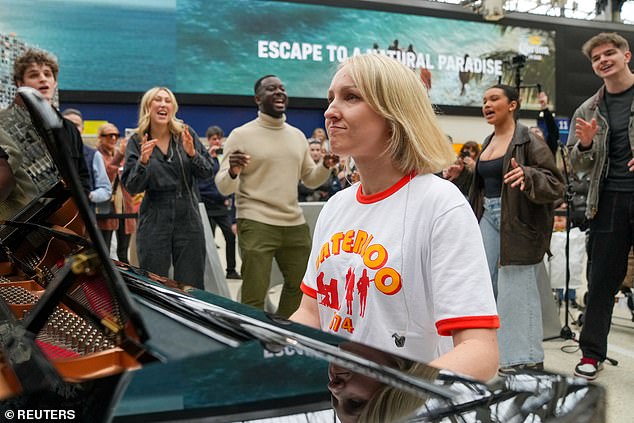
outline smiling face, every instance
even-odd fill
[[[621,50],[612,43],[606,43],[593,48],[590,54],[590,58],[594,72],[599,77],[603,79],[622,74],[624,72],[629,72],[629,68],[628,65],[631,59],[631,52]]]
[[[153,127],[160,126],[166,126],[174,116],[175,112],[175,107],[171,95],[165,90],[161,89],[150,99],[149,108],[150,122]]]
[[[389,126],[385,118],[379,114],[362,98],[361,93],[344,65],[335,75],[328,91],[328,98],[329,106],[324,114],[326,127],[328,134],[332,151],[337,154],[351,156],[357,161],[367,158],[374,159],[386,150],[390,132]]]
[[[487,123],[494,125],[499,125],[504,123],[508,120],[514,120],[514,113],[518,105],[516,101],[510,101],[502,88],[490,88],[484,93],[482,111]]]
[[[114,150],[119,139],[120,135],[119,131],[115,125],[111,124],[103,124],[99,129],[98,140],[99,144],[104,145],[108,151],[114,151]]]
[[[50,102],[54,97],[57,86],[57,81],[54,73],[50,66],[45,64],[31,63],[25,71],[21,79],[16,81],[18,87],[27,86],[37,90]]]
[[[265,114],[278,118],[280,118],[286,110],[288,103],[288,97],[286,93],[285,87],[279,78],[272,76],[262,80],[255,97],[255,101],[260,111]]]

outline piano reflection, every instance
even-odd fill
[[[0,260],[0,413],[52,410],[73,414],[73,421],[92,422],[187,421],[196,420],[218,422],[250,421],[293,422],[316,421],[333,422],[337,413],[342,422],[441,421],[581,421],[604,421],[604,390],[583,380],[545,373],[521,373],[489,385],[397,357],[312,329],[110,259],[65,148],[65,134],[60,129],[60,115],[33,90],[20,87],[19,94],[47,148],[57,176],[42,188],[31,190],[33,195],[23,206],[1,217],[0,246],[5,257]],[[365,388],[363,399],[347,394],[356,387]]]

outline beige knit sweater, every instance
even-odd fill
[[[293,226],[306,222],[298,203],[297,185],[300,179],[308,188],[316,188],[328,178],[329,170],[323,166],[322,162],[315,164],[309,154],[308,145],[305,135],[298,129],[286,123],[286,117],[277,118],[258,112],[258,118],[232,131],[224,147],[224,156],[215,180],[218,189],[224,196],[236,192],[237,218],[244,218],[267,224],[281,226]],[[234,180],[229,174],[229,154],[238,150],[251,156],[250,162]]]

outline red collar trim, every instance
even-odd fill
[[[375,194],[369,195],[364,195],[362,190],[362,186],[360,183],[357,190],[356,197],[357,201],[363,204],[369,204],[377,202],[382,200],[386,198],[395,193],[409,182],[411,181],[411,179],[417,175],[417,171],[412,171],[410,174],[406,175],[397,182],[391,187],[381,192]]]

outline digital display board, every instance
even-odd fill
[[[492,23],[343,7],[265,0],[76,0],[72,2],[45,0],[0,0],[0,33],[13,33],[27,43],[49,50],[59,58],[61,68],[59,80],[61,90],[142,92],[155,85],[166,85],[177,93],[252,96],[254,80],[265,74],[276,74],[283,80],[291,97],[323,99],[337,64],[348,56],[371,51],[389,55],[406,64],[429,85],[432,102],[438,105],[479,107],[484,90],[499,81],[515,86],[518,73],[524,86],[539,84],[549,95],[551,103],[555,103],[555,31]],[[523,108],[535,109],[537,89],[523,92]],[[527,60],[516,60],[523,54]]]

